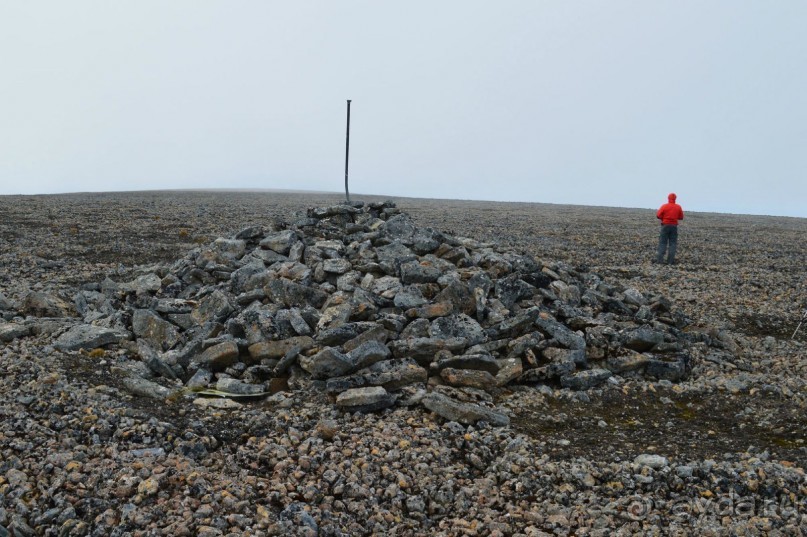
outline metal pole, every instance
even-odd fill
[[[347,116],[346,139],[346,146],[345,169],[345,184],[346,200],[349,204],[350,200],[348,185],[348,178],[349,146],[350,124],[350,108],[351,100],[347,99]]]

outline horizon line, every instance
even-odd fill
[[[58,192],[30,194],[0,194],[0,197],[12,197],[61,196],[91,194],[114,194],[160,192],[220,192],[278,194],[310,194],[336,196],[342,196],[344,192],[320,190],[238,187],[201,187],[197,188],[132,189],[134,190],[86,191]],[[650,207],[632,207],[624,206],[550,202],[546,201],[498,200],[467,198],[424,197],[382,194],[360,193],[351,192],[351,197],[362,196],[392,199],[398,198],[403,199],[495,203],[545,205],[579,207],[588,207],[655,211],[657,209]],[[800,216],[777,214],[747,213],[707,210],[699,210],[687,209],[686,213],[705,214],[714,214],[736,216],[753,216],[777,218],[807,219],[807,216]]]

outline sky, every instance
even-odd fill
[[[350,190],[355,200],[358,194],[655,208],[674,190],[684,210],[807,217],[807,1],[722,0],[586,1],[551,0],[335,1],[76,0],[0,3],[0,195],[194,188],[245,188],[344,191],[346,100],[351,99]]]

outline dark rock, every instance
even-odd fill
[[[434,252],[440,246],[440,240],[436,237],[440,236],[434,230],[428,229],[416,229],[412,237],[412,249],[419,255],[423,255]]]
[[[154,312],[150,310],[136,309],[133,314],[132,319],[132,329],[135,336],[140,339],[145,339],[154,345],[159,347],[163,350],[167,350],[175,346],[180,341],[180,335],[177,327],[162,318]]]
[[[494,426],[508,426],[510,421],[509,417],[502,413],[475,404],[460,402],[441,394],[432,392],[424,396],[421,402],[426,408],[448,420],[470,425],[475,424],[480,421],[485,421]]]
[[[262,385],[254,384],[248,384],[232,378],[222,378],[217,381],[216,385],[216,389],[223,392],[239,395],[258,395],[264,393],[264,388]]]
[[[497,360],[499,369],[495,376],[497,385],[500,386],[504,386],[515,380],[523,374],[523,364],[521,359],[515,358],[507,358],[505,359]]]
[[[408,322],[408,320],[406,316],[393,313],[385,313],[384,315],[380,315],[377,321],[383,328],[394,334],[400,334],[406,326]]]
[[[371,412],[387,408],[393,405],[398,397],[387,392],[383,387],[376,386],[374,387],[369,387],[350,389],[339,394],[336,399],[337,406],[351,412]]]
[[[265,341],[256,343],[248,347],[248,351],[251,357],[256,361],[266,358],[273,358],[277,359],[282,358],[293,348],[298,348],[297,353],[310,349],[314,346],[314,342],[312,338],[307,336],[301,336],[299,337],[294,337],[279,341]]]
[[[548,360],[554,363],[571,361],[577,367],[584,368],[587,364],[586,354],[584,350],[576,349],[564,349],[553,347],[548,347],[542,351],[542,355]]]
[[[446,339],[428,337],[430,338],[415,338],[404,340],[398,340],[390,343],[390,347],[396,357],[412,357],[416,359],[428,358],[429,364],[437,352],[444,349],[453,352],[459,352],[467,346],[467,342],[463,339],[456,338]]]
[[[436,282],[441,275],[441,270],[427,261],[411,261],[400,264],[401,281],[405,284],[427,283]]]
[[[451,305],[453,311],[469,314],[475,314],[477,307],[477,299],[471,289],[463,283],[459,281],[453,280],[445,286],[445,288],[433,299],[437,303],[447,303]]]
[[[213,292],[205,296],[191,313],[192,317],[197,324],[201,324],[212,321],[216,322],[220,322],[226,319],[235,309],[230,303],[228,297],[222,292],[218,290],[214,290]]]
[[[309,210],[309,216],[318,219],[320,219],[337,216],[351,216],[360,213],[359,209],[350,205],[341,204],[325,207],[318,207]]]
[[[194,357],[191,361],[198,367],[208,369],[212,371],[220,371],[233,364],[237,359],[239,355],[239,350],[235,341],[225,341],[204,350],[201,355]]]
[[[178,365],[183,368],[187,368],[189,365],[192,358],[202,352],[204,346],[203,343],[206,335],[202,333],[197,335],[182,347],[167,352],[163,355],[166,361],[169,361]]]
[[[454,309],[453,305],[449,302],[436,302],[438,303],[428,304],[415,308],[410,309],[406,311],[407,317],[414,318],[435,319],[433,318],[443,317],[452,313]]]
[[[498,340],[506,343],[505,347],[507,348],[509,355],[514,357],[523,356],[529,350],[540,350],[540,348],[546,340],[544,336],[539,332],[528,333],[524,335],[507,342],[507,340]]]
[[[332,328],[320,331],[316,336],[316,340],[320,345],[327,346],[333,346],[340,345],[356,337],[363,332],[375,327],[374,323],[364,322],[351,322]]]
[[[264,230],[262,226],[258,225],[253,225],[243,229],[235,235],[234,239],[247,240],[245,241],[256,239],[264,234]]]
[[[278,253],[272,250],[255,249],[247,257],[251,259],[254,259],[259,262],[264,264],[264,266],[270,266],[276,263],[286,262],[291,261],[289,257]]]
[[[655,297],[650,306],[651,310],[656,313],[670,313],[672,306],[671,302],[667,299],[663,297]]]
[[[271,271],[274,276],[300,284],[307,287],[311,286],[312,275],[312,271],[310,267],[302,263],[291,261],[274,264],[271,268]],[[321,279],[317,281],[323,281]]]
[[[623,335],[623,344],[626,348],[640,352],[648,351],[657,345],[664,342],[664,334],[648,328],[642,327],[628,332]]]
[[[331,347],[328,347],[310,357],[301,355],[299,359],[300,366],[311,375],[314,379],[326,379],[345,375],[353,369],[354,365],[348,356]]]
[[[62,351],[76,351],[80,349],[90,350],[114,343],[119,343],[131,337],[129,333],[121,330],[92,325],[76,325],[58,337],[55,343],[55,347]]]
[[[369,366],[377,362],[388,359],[391,355],[391,352],[387,346],[377,341],[370,340],[364,343],[348,353],[348,357],[356,369],[361,369]]]
[[[156,383],[136,376],[125,376],[122,382],[125,388],[131,393],[135,395],[152,399],[163,401],[170,395],[171,391],[167,388]]]
[[[212,380],[213,376],[212,372],[206,369],[198,369],[185,384],[186,387],[192,390],[199,389],[203,389],[207,387]]]
[[[585,338],[574,332],[564,325],[554,320],[540,317],[535,320],[535,324],[542,332],[555,339],[563,346],[572,349],[584,350],[586,346]]]
[[[288,254],[293,244],[299,240],[295,232],[291,230],[285,230],[265,237],[264,239],[260,241],[260,246],[265,249],[271,250],[282,255]]]
[[[6,297],[3,293],[0,293],[0,311],[13,311],[16,307],[13,302]]]
[[[639,290],[632,288],[630,288],[625,290],[623,294],[624,296],[623,300],[625,304],[633,305],[638,306],[644,306],[647,302],[645,298]]]
[[[160,290],[162,286],[161,279],[157,274],[151,273],[149,274],[142,275],[129,282],[123,283],[118,286],[120,290],[127,293],[133,293],[137,295],[145,295],[152,294]]]
[[[293,331],[295,335],[304,336],[309,336],[313,334],[313,331],[301,314],[299,309],[296,308],[279,310],[275,316],[275,322],[278,324],[287,323]]]
[[[464,369],[445,368],[440,371],[440,376],[447,384],[457,387],[470,387],[485,390],[493,388],[498,386],[496,378],[487,371]]]
[[[170,379],[176,379],[177,377],[176,372],[158,355],[157,351],[150,346],[145,340],[138,340],[137,347],[142,360],[154,373]]]
[[[399,277],[401,265],[408,262],[417,260],[417,255],[400,241],[397,240],[387,245],[376,248],[376,254],[378,263],[381,268],[386,274]]]
[[[572,374],[562,376],[560,380],[563,387],[569,388],[575,390],[587,390],[600,384],[609,378],[613,374],[605,369],[592,369],[590,370],[582,371]]]
[[[446,368],[485,371],[492,375],[496,375],[499,371],[500,366],[498,361],[489,354],[467,354],[460,356],[452,356],[447,358],[439,359],[433,364],[434,370],[440,371]]]
[[[30,292],[24,297],[21,307],[22,314],[38,317],[63,317],[67,316],[70,309],[70,305],[60,298],[53,295],[41,292]]]
[[[351,375],[329,379],[326,383],[326,388],[329,393],[338,393],[349,389],[367,386],[382,386],[388,390],[393,391],[412,384],[425,383],[428,377],[427,371],[411,359],[395,359],[378,362]]]
[[[553,280],[550,276],[540,271],[534,271],[527,274],[522,274],[521,279],[527,283],[538,289],[547,289]]]
[[[246,249],[246,241],[239,239],[232,239],[218,238],[213,242],[213,246],[219,254],[230,259],[237,260],[244,256]]]
[[[614,313],[619,315],[632,316],[634,315],[634,311],[621,301],[615,298],[607,298],[603,304],[603,309],[608,312]]]
[[[230,278],[233,292],[240,294],[262,288],[269,283],[271,279],[271,275],[264,265],[263,261],[257,259],[245,265],[231,273]]]
[[[515,303],[521,300],[531,298],[535,292],[535,287],[525,282],[516,275],[511,275],[504,278],[497,280],[494,287],[495,291],[495,295],[502,303],[506,308],[511,309]]]
[[[625,351],[628,353],[618,356],[611,356],[606,361],[606,368],[616,374],[622,374],[627,372],[641,370],[648,364],[649,358],[645,355],[637,352],[629,351]]]
[[[382,227],[384,234],[394,239],[411,240],[416,230],[415,224],[407,214],[399,214],[388,219]]]
[[[439,248],[436,253],[442,258],[458,266],[462,265],[462,261],[469,259],[469,254],[466,248],[462,246],[458,246],[451,248],[446,251],[441,254]]]
[[[304,345],[295,345],[288,350],[273,368],[273,375],[282,375],[298,360],[299,356],[304,350]]]
[[[386,343],[390,336],[390,332],[382,326],[376,325],[355,337],[347,341],[343,345],[343,350],[348,353],[365,343],[371,341],[376,341],[380,343]]]
[[[185,313],[177,314],[167,313],[169,314],[164,314],[167,320],[173,324],[185,330],[190,330],[198,326],[196,319],[189,313]]]
[[[264,289],[266,295],[274,301],[289,307],[296,306],[301,307],[309,304],[316,308],[321,308],[329,296],[319,289],[299,284],[283,278],[279,278],[270,282]]]
[[[517,315],[504,320],[497,324],[486,329],[486,333],[490,339],[498,339],[521,331],[535,323],[540,314],[540,309],[536,307],[522,312]],[[560,332],[560,328],[551,327],[554,330]]]
[[[522,383],[527,383],[542,382],[550,380],[555,380],[568,375],[575,371],[576,367],[572,360],[567,360],[563,361],[546,364],[524,371],[520,377],[518,377],[517,382]]]
[[[674,382],[678,382],[684,380],[689,376],[690,372],[689,359],[685,356],[680,356],[676,359],[670,360],[664,360],[652,359],[648,360],[645,372],[646,375],[660,380],[668,380]]]
[[[565,303],[561,305],[562,307],[567,306],[573,306],[571,307],[579,306],[581,302],[580,289],[575,285],[571,285],[559,280],[550,283],[550,289],[555,293],[559,300]]]
[[[154,310],[159,313],[191,313],[194,304],[184,299],[168,298],[162,298],[157,300],[154,306]]]
[[[323,261],[323,270],[327,273],[339,274],[343,274],[349,271],[352,267],[350,262],[346,259],[328,259]]]
[[[428,303],[428,300],[424,298],[419,287],[412,285],[400,289],[400,291],[395,294],[393,302],[396,308],[409,309],[418,307]]]
[[[25,337],[31,334],[31,328],[27,325],[15,323],[0,323],[0,341],[4,342],[8,342],[21,337]]]
[[[637,321],[644,323],[649,323],[655,319],[655,315],[650,307],[646,305],[641,305],[637,311],[634,317]]]
[[[467,345],[474,345],[486,341],[486,335],[481,326],[472,318],[464,314],[457,314],[436,319],[430,324],[429,333],[431,337],[443,339],[459,338],[465,340]]]
[[[381,298],[392,299],[404,288],[401,282],[397,277],[391,276],[383,276],[383,277],[373,280],[370,286],[370,291]]]

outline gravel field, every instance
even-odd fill
[[[807,524],[807,325],[792,336],[807,306],[807,219],[686,212],[679,236],[678,265],[652,265],[659,228],[653,210],[537,204],[395,198],[396,206],[421,226],[521,250],[548,268],[558,262],[649,296],[663,294],[688,321],[685,331],[716,343],[724,354],[695,354],[689,379],[678,383],[616,376],[596,388],[577,392],[557,385],[514,385],[496,392],[491,403],[510,417],[510,426],[462,425],[415,406],[402,405],[371,413],[339,411],[328,394],[309,385],[246,401],[233,408],[197,405],[182,397],[160,401],[135,395],[122,379],[121,366],[130,350],[123,345],[88,352],[58,351],[53,344],[75,315],[74,297],[83,285],[106,279],[127,283],[154,266],[174,263],[192,250],[252,226],[292,220],[295,213],[340,202],[341,195],[306,193],[169,191],[0,197],[0,367],[0,536],[316,535],[805,535]],[[47,294],[54,302],[31,304],[31,294]],[[381,201],[385,198],[353,195],[361,201]]]

